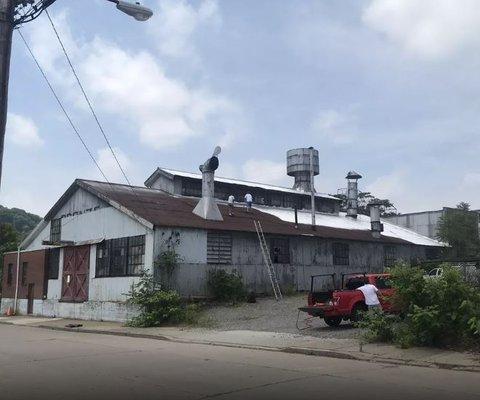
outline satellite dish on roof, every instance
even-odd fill
[[[216,146],[215,148],[212,156],[214,157],[218,156],[221,152],[221,148],[220,146]]]

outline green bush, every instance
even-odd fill
[[[139,283],[133,284],[128,294],[128,302],[139,307],[140,311],[139,315],[134,317],[127,322],[127,326],[144,327],[152,327],[164,325],[170,323],[176,323],[185,321],[186,317],[186,308],[180,296],[176,291],[170,290],[163,290],[160,285],[154,280],[153,276],[145,274],[140,279]]]
[[[463,281],[459,271],[445,266],[442,276],[434,279],[424,279],[422,269],[400,266],[392,269],[392,285],[396,289],[394,297],[390,300],[399,313],[395,315],[380,314],[367,314],[360,326],[366,329],[365,339],[373,341],[382,341],[393,342],[403,347],[408,347],[413,345],[442,347],[449,346],[480,345],[480,294],[470,285]]]
[[[222,269],[212,270],[214,269],[208,271],[207,284],[207,288],[215,299],[222,302],[230,302],[235,303],[246,300],[246,292],[241,275],[236,272],[229,273]]]

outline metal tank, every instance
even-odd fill
[[[311,148],[299,148],[287,151],[287,175],[292,176],[296,179],[292,188],[300,191],[311,192],[311,175],[310,177],[311,169],[310,165],[311,159],[311,153],[313,150],[313,175],[319,175],[319,155],[318,150]]]

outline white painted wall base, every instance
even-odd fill
[[[124,322],[137,314],[138,310],[134,307],[124,302],[111,302],[89,301],[82,303],[67,303],[56,300],[34,300],[33,316],[56,317],[89,320],[105,321]],[[14,306],[14,299],[8,298],[1,299],[0,313],[5,314],[8,308]],[[23,316],[27,314],[27,299],[19,299],[17,313]]]

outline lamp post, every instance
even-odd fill
[[[8,96],[8,87],[12,38],[13,31],[15,27],[31,21],[35,19],[45,10],[57,0],[0,0],[0,188],[2,175],[4,143],[7,118]],[[153,15],[153,11],[137,2],[133,3],[129,1],[115,0],[106,0],[116,4],[117,9],[139,21],[146,21]]]

